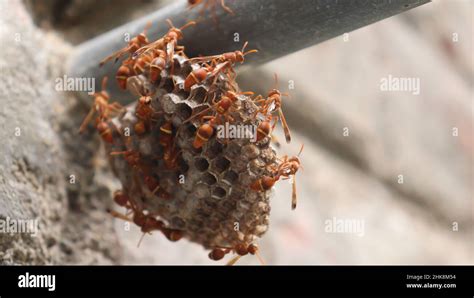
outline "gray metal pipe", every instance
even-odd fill
[[[190,56],[217,54],[240,49],[245,41],[249,41],[249,48],[260,50],[257,54],[247,55],[245,64],[261,64],[316,44],[345,33],[400,13],[431,1],[429,0],[241,0],[224,2],[235,12],[235,16],[228,14],[217,4],[215,8],[217,23],[209,10],[202,15],[199,14],[200,6],[190,11],[185,0],[180,0],[160,10],[94,38],[78,46],[68,64],[69,76],[95,78],[98,83],[105,74],[113,78],[120,63],[110,62],[99,69],[99,60],[126,46],[125,36],[132,37],[141,32],[147,23],[151,21],[153,26],[147,33],[151,40],[157,39],[169,30],[165,20],[169,17],[177,27],[181,26],[191,20],[198,20],[198,25],[185,29],[182,43],[186,48],[186,53]],[[115,84],[109,84],[108,89],[114,99],[124,103],[131,99],[126,92],[121,92]],[[90,102],[90,97],[84,92],[80,92],[80,96]]]

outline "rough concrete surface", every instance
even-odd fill
[[[52,34],[42,32],[35,27],[20,1],[2,1],[2,11],[0,41],[2,45],[0,63],[2,78],[0,84],[1,112],[0,121],[1,129],[0,219],[39,219],[39,234],[35,237],[25,234],[11,234],[0,233],[0,262],[6,264],[81,264],[112,263],[118,260],[116,241],[111,222],[106,220],[104,210],[109,202],[110,193],[106,179],[101,179],[100,164],[94,169],[93,157],[99,143],[86,142],[78,136],[77,129],[80,119],[77,115],[87,112],[86,108],[77,105],[76,99],[68,94],[55,91],[54,78],[62,75],[62,66],[71,48]],[[75,184],[69,183],[71,174],[76,176]]]
[[[294,137],[291,145],[282,144],[280,154],[296,154],[301,144],[306,144],[301,157],[304,169],[297,174],[298,208],[292,212],[290,207],[291,185],[278,185],[271,201],[270,229],[260,243],[262,255],[268,264],[473,264],[473,126],[472,2],[461,0],[434,2],[407,13],[352,32],[346,38],[340,37],[285,57],[257,69],[249,68],[238,76],[242,89],[265,93],[273,86],[273,72],[278,72],[281,90],[287,91],[290,79],[294,84],[290,99],[285,98],[283,106]],[[120,186],[111,173],[98,137],[91,127],[82,137],[76,132],[88,109],[69,93],[55,91],[54,79],[63,76],[65,61],[73,48],[67,41],[83,40],[96,33],[93,15],[84,7],[68,13],[73,16],[83,13],[88,17],[58,31],[52,21],[48,30],[37,28],[22,1],[2,1],[0,24],[0,69],[2,77],[0,83],[0,218],[27,219],[40,218],[39,236],[0,234],[0,264],[219,264],[208,259],[206,251],[196,244],[183,241],[173,244],[157,233],[146,237],[138,248],[139,230],[109,216],[104,210],[112,206],[111,193]],[[380,91],[380,79],[395,76],[420,78],[420,95],[408,92]],[[365,225],[361,233],[328,233],[328,221],[333,219],[358,220]],[[155,1],[146,1],[121,17],[121,21],[146,13],[145,7],[162,5]],[[240,264],[259,264],[255,258],[245,257]],[[452,42],[453,32],[459,33],[459,42]],[[280,140],[284,140],[280,129],[276,129]],[[70,183],[70,175],[75,175],[76,183]],[[453,137],[453,128],[458,128],[458,135]],[[344,136],[344,128],[348,128],[349,136]],[[403,175],[403,183],[399,183],[399,175]]]

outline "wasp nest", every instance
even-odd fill
[[[121,181],[123,188],[115,193],[114,200],[120,205],[128,209],[128,215],[111,211],[112,215],[137,223],[144,233],[160,230],[170,241],[177,241],[183,237],[211,249],[210,258],[216,260],[231,252],[241,255],[257,253],[256,240],[268,230],[270,206],[269,202],[271,187],[281,177],[287,177],[292,174],[287,157],[279,160],[271,144],[271,113],[277,103],[263,99],[254,100],[240,90],[235,82],[234,63],[243,61],[245,54],[240,51],[214,56],[189,59],[177,42],[182,36],[181,30],[171,25],[171,29],[163,38],[150,43],[143,33],[131,41],[129,47],[113,55],[105,60],[130,52],[130,57],[124,61],[118,71],[116,79],[121,88],[129,90],[138,100],[126,107],[109,103],[108,95],[104,90],[96,96],[93,111],[98,113],[96,126],[104,141],[114,173]]]

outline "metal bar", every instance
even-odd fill
[[[198,25],[185,29],[183,43],[189,56],[216,54],[240,49],[244,41],[249,41],[249,49],[258,49],[259,53],[246,56],[246,64],[261,64],[327,40],[331,38],[403,12],[431,1],[429,0],[242,0],[225,2],[236,14],[230,16],[218,3],[215,7],[216,18],[212,18],[212,10],[200,15],[200,6],[190,11],[185,0],[181,0],[160,10],[101,35],[78,46],[69,63],[69,75],[73,77],[93,77],[98,83],[105,74],[113,78],[120,63],[108,63],[100,69],[98,65],[100,60],[126,45],[125,37],[132,37],[141,32],[147,23],[151,21],[153,25],[147,33],[151,40],[157,39],[167,32],[168,27],[165,21],[169,17],[177,27],[181,26],[191,20],[198,20]],[[108,89],[114,99],[124,103],[130,100],[126,93],[120,91],[115,84],[109,84]],[[83,91],[80,96],[90,101],[90,97]]]

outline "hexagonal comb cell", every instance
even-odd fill
[[[231,162],[226,158],[222,156],[219,156],[214,160],[213,165],[213,169],[219,173],[221,173],[228,169],[230,165]]]
[[[206,171],[209,167],[209,163],[206,158],[198,157],[197,159],[196,157],[194,164],[197,170],[201,172],[202,172]]]
[[[174,64],[173,67],[173,73],[179,73],[181,69],[181,67],[180,60],[176,58],[173,58],[173,59],[172,63]]]
[[[177,95],[181,98],[183,98],[183,99],[187,97],[187,95],[186,91],[183,90],[184,86],[184,82],[180,81],[176,81],[175,84],[177,88],[176,95]]]
[[[170,113],[170,114],[175,112],[177,103],[178,103],[181,101],[179,97],[174,94],[170,93],[167,93],[160,98],[161,106],[165,113]]]
[[[248,167],[250,171],[257,175],[261,175],[266,163],[258,158],[255,158],[249,162],[249,166]]]
[[[231,185],[238,179],[238,174],[231,170],[230,170],[226,172],[223,178],[223,180],[227,182],[230,186]]]
[[[226,196],[226,190],[220,187],[215,187],[213,191],[212,192],[212,198],[217,199],[221,199]]]
[[[222,153],[224,145],[218,142],[213,142],[213,143],[209,145],[207,152],[210,159],[214,159],[216,157],[220,154]]]
[[[176,113],[181,120],[185,120],[189,118],[191,116],[192,112],[192,108],[185,102],[184,102],[176,105]]]
[[[217,181],[217,179],[215,175],[211,173],[207,172],[206,173],[202,175],[202,181],[208,185],[214,185]]]
[[[167,91],[165,92],[171,93],[174,89],[175,85],[173,80],[172,77],[168,77],[164,79],[163,85],[162,87]]]
[[[241,153],[241,149],[242,147],[236,142],[230,142],[227,146],[225,154],[226,157],[230,159],[237,159],[238,157]]]
[[[207,89],[203,86],[198,86],[192,90],[190,94],[190,98],[192,98],[192,100],[198,104],[203,104],[207,96]]]
[[[178,159],[178,163],[179,167],[181,173],[185,173],[189,170],[189,166],[183,158],[182,157]]]
[[[200,124],[201,117],[204,116],[209,115],[209,111],[207,114],[206,112],[202,113],[200,113],[209,108],[209,105],[207,104],[201,104],[194,107],[192,112],[192,116],[196,116],[196,117],[193,118],[193,122]],[[197,117],[196,115],[200,114]]]
[[[186,75],[183,76],[186,77],[193,69],[192,65],[187,61],[182,61],[181,69],[181,73]]]
[[[260,150],[259,149],[256,145],[252,144],[250,144],[243,147],[242,148],[242,153],[245,158],[249,160],[252,159],[256,158],[260,154]]]

